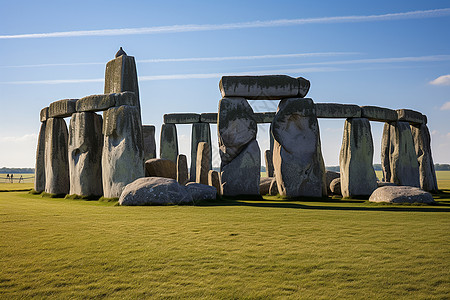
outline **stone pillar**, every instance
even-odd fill
[[[271,150],[267,150],[264,152],[265,158],[266,172],[268,177],[273,177],[274,175],[273,157],[273,153]]]
[[[209,123],[192,123],[191,146],[191,157],[190,178],[191,182],[196,180],[196,171],[197,167],[196,166],[197,152],[198,144],[201,142],[207,142],[211,147],[211,138],[210,127]],[[212,169],[212,150],[209,153],[209,170]]]
[[[217,191],[217,194],[219,195],[223,194],[221,192],[221,188],[220,177],[218,172],[213,170],[209,170],[208,175],[208,185],[215,187]]]
[[[45,192],[47,193],[59,195],[67,194],[69,191],[69,179],[68,156],[68,135],[67,126],[63,118],[48,118],[45,133],[45,156],[44,160],[45,164]]]
[[[222,191],[224,196],[250,195],[259,196],[260,172],[261,162],[259,145],[256,140],[257,124],[253,116],[253,111],[246,99],[238,97],[222,98],[219,103],[218,120],[218,128],[219,150],[221,161],[221,169]]]
[[[391,172],[389,156],[390,156],[390,123],[386,122],[384,125],[382,136],[381,145],[381,164],[383,175],[383,180],[381,181],[387,182],[391,182]]]
[[[177,166],[176,164],[177,169],[177,173],[176,178],[177,182],[183,185],[185,185],[188,181],[188,173],[187,160],[186,155],[182,154],[179,154],[177,158]]]
[[[411,125],[411,129],[415,147],[417,158],[419,165],[419,173],[420,185],[421,189],[431,192],[437,192],[438,188],[431,150],[431,137],[428,128],[426,124],[414,124],[416,125]]]
[[[168,159],[176,163],[177,158],[178,154],[178,143],[176,125],[174,124],[162,124],[161,130],[160,143],[160,158]]]
[[[197,155],[196,162],[196,183],[206,184],[207,186],[208,182],[208,173],[211,168],[211,152],[209,144],[205,142],[199,142],[198,145]]]
[[[155,132],[155,126],[151,125],[143,125],[142,127],[143,139],[144,159],[145,162],[149,159],[156,158],[156,153]]]
[[[43,192],[45,189],[45,144],[46,120],[41,123],[39,134],[36,155],[35,175],[34,190],[39,193]]]
[[[104,143],[102,157],[102,167],[103,187],[104,197],[109,198],[119,197],[124,187],[128,184],[141,177],[144,177],[142,134],[141,130],[142,128],[139,111],[137,107],[125,105],[108,109],[104,114],[103,132],[104,136]]]
[[[102,166],[101,162],[103,145],[102,124],[102,117],[93,112],[80,112],[72,115],[69,127],[69,140],[68,144],[70,184],[70,194],[86,196],[99,196],[103,195],[102,180]]]
[[[307,98],[287,98],[280,101],[276,114],[272,123],[271,128],[274,138],[274,147],[273,158],[274,170],[279,193],[283,196],[294,197],[306,196],[307,197],[321,197],[327,194],[324,162],[322,157],[319,127],[315,112],[315,107],[313,101]]]
[[[374,150],[370,124],[368,119],[364,118],[348,118],[345,122],[342,145],[340,153],[340,174],[341,192],[343,197],[365,196],[370,196],[377,187],[377,181],[375,172],[373,168],[373,154]]]
[[[385,175],[385,180],[400,185],[418,187],[420,186],[419,177],[419,166],[409,123],[401,121],[392,122],[385,126],[382,144],[382,162],[383,168],[386,168]],[[388,129],[389,131],[389,135],[385,134]]]

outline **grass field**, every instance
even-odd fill
[[[313,298],[448,299],[450,292],[450,190],[440,194],[437,206],[377,205],[358,200],[323,199],[319,201],[281,201],[272,196],[260,201],[241,201],[223,200],[196,206],[146,207],[122,207],[103,202],[44,198],[24,192],[0,192],[0,298],[177,298],[233,298],[256,299],[279,298]]]

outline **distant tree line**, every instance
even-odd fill
[[[3,167],[1,168],[0,169],[0,173],[33,173],[35,172],[34,168],[9,168]]]

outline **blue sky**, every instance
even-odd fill
[[[156,125],[158,140],[163,114],[175,112],[216,112],[220,95],[217,84],[222,74],[282,74],[305,77],[311,81],[309,96],[316,102],[332,102],[414,109],[427,115],[432,136],[433,155],[435,163],[450,163],[450,1],[193,1],[1,1],[0,15],[0,167],[33,167],[39,125],[39,111],[53,101],[102,93],[105,66],[121,45],[129,55],[135,56],[138,70],[143,123]],[[338,165],[344,120],[320,120],[323,153],[326,165]],[[190,126],[178,126],[180,152],[190,155]],[[375,148],[374,163],[380,163],[381,123],[371,122]],[[251,101],[254,111],[276,111],[277,101]],[[268,148],[268,125],[260,125],[258,139],[262,152]],[[216,146],[213,165],[219,164]],[[213,141],[217,142],[216,129],[213,125]]]

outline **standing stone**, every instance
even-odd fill
[[[274,172],[273,159],[273,155],[271,150],[266,150],[264,153],[265,157],[265,161],[267,177],[274,177]]]
[[[144,161],[146,161],[153,158],[156,158],[156,152],[155,131],[155,126],[151,125],[143,125],[142,128],[143,141],[144,157]]]
[[[191,146],[191,160],[190,175],[191,181],[196,181],[196,173],[197,165],[196,167],[197,152],[198,146],[200,142],[205,142],[211,145],[211,136],[210,127],[209,123],[192,123]],[[212,150],[209,153],[209,159],[210,163],[209,165],[209,169],[212,169]]]
[[[136,106],[123,106],[111,108],[104,113],[104,121],[103,125],[104,143],[102,157],[102,163],[103,185],[104,197],[108,198],[119,197],[124,187],[138,178],[144,177],[143,153],[142,136],[142,127],[139,110]]]
[[[168,159],[176,163],[177,158],[178,154],[178,143],[176,125],[174,124],[162,124],[161,130],[160,143],[160,158]]]
[[[217,194],[220,195],[222,194],[221,189],[220,175],[217,171],[213,170],[209,170],[208,175],[208,185],[215,187],[217,191]]]
[[[373,168],[373,154],[374,150],[370,124],[368,119],[364,118],[350,118],[345,121],[343,139],[340,154],[340,176],[341,192],[343,197],[366,196],[370,196],[377,187],[377,181],[375,172]]]
[[[382,135],[381,146],[381,165],[383,174],[383,178],[384,177],[382,181],[387,182],[391,182],[391,178],[390,155],[390,130],[391,126],[390,123],[385,122]]]
[[[311,197],[321,197],[327,195],[325,172],[325,168],[322,156],[318,121],[315,115],[315,107],[312,99],[291,98],[280,101],[271,129],[274,137],[274,145],[273,160],[275,175],[279,193],[283,196],[294,197],[306,196]]]
[[[177,158],[177,175],[176,179],[179,184],[184,185],[188,182],[188,173],[187,160],[186,155],[182,154],[179,154]]]
[[[35,175],[34,190],[39,193],[43,192],[45,189],[45,143],[46,135],[45,137],[46,125],[46,120],[40,124],[41,125],[39,133],[36,155]]]
[[[48,118],[45,133],[45,193],[60,195],[67,194],[69,191],[69,178],[68,155],[68,136],[67,125],[63,118]]]
[[[208,173],[211,168],[211,152],[209,144],[205,142],[200,142],[198,145],[197,156],[196,161],[196,183],[207,184],[208,184]]]
[[[69,140],[68,144],[69,162],[70,188],[70,194],[86,196],[100,196],[103,194],[102,179],[102,168],[101,163],[103,142],[102,127],[102,117],[93,112],[81,112],[79,113],[74,113],[70,121],[69,130]]]
[[[427,125],[422,124],[420,125],[411,125],[411,129],[415,147],[417,158],[419,165],[420,186],[423,190],[431,192],[437,192],[438,190],[436,175],[433,162],[431,150],[431,139],[429,131]]]

